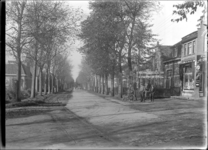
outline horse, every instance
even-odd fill
[[[151,102],[154,102],[154,95],[155,91],[154,90],[154,86],[152,85],[151,84],[150,93]]]
[[[140,86],[139,93],[141,100],[142,103],[144,101],[145,93],[145,87],[141,84]]]
[[[145,98],[146,100],[148,96],[147,97],[148,93],[151,101],[152,103],[154,100],[154,86],[153,85],[149,83],[149,85],[148,83],[146,87],[145,88],[144,93],[144,97],[143,101],[145,102]]]

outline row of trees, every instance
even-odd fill
[[[102,1],[89,3],[92,10],[90,16],[86,20],[82,22],[82,32],[79,36],[84,42],[84,46],[79,51],[85,55],[85,59],[83,60],[81,72],[76,81],[82,84],[90,83],[99,88],[95,90],[104,94],[104,89],[107,89],[107,80],[109,74],[111,77],[111,95],[114,96],[114,76],[116,75],[119,79],[119,88],[118,92],[120,97],[122,97],[122,77],[124,74],[129,78],[129,88],[132,83],[132,76],[135,65],[137,71],[143,70],[145,66],[151,65],[151,56],[154,55],[154,51],[155,45],[151,45],[156,41],[155,36],[150,29],[151,25],[150,22],[152,14],[153,13],[158,11],[160,6],[158,2],[134,0],[133,1],[123,0],[119,0],[112,2]],[[194,14],[197,10],[197,8],[205,6],[205,2],[201,0],[197,1],[188,1],[172,6],[176,8],[173,12],[174,19],[169,19],[174,22],[179,22],[187,18],[187,14]],[[95,79],[91,78],[93,74]],[[104,86],[104,79],[106,84]],[[91,68],[86,70],[85,68]],[[124,69],[127,73],[125,74]]]
[[[114,76],[117,76],[119,79],[119,96],[122,97],[122,80],[123,70],[126,65],[127,70],[127,74],[129,81],[128,87],[132,84],[133,80],[132,76],[134,63],[141,66],[149,61],[153,52],[151,43],[155,43],[155,36],[152,32],[150,28],[152,25],[149,23],[151,18],[152,13],[158,10],[159,6],[159,2],[149,1],[141,1],[135,0],[131,1],[125,0],[118,0],[113,2],[109,1],[98,1],[90,3],[90,8],[92,11],[90,15],[86,20],[82,22],[81,34],[79,36],[84,42],[84,46],[78,50],[85,55],[85,64],[89,65],[91,69],[91,73],[97,76],[102,82],[107,79],[110,74],[111,78],[111,95],[114,96]]]
[[[42,95],[42,74],[45,69],[47,76],[46,74],[45,86],[49,93],[54,91],[50,91],[50,73],[56,76],[57,79],[63,83],[71,79],[71,67],[67,59],[68,49],[73,42],[73,40],[78,29],[78,23],[80,20],[81,15],[79,10],[75,10],[71,7],[62,2],[36,1],[30,1],[22,0],[24,1],[7,2],[6,17],[6,50],[10,52],[14,56],[16,60],[18,65],[17,84],[17,89],[16,100],[20,102],[20,93],[21,69],[22,59],[24,55],[25,59],[30,64],[33,70],[32,75],[31,98],[35,97],[35,82],[37,74],[37,69],[39,69],[39,76],[40,80],[39,89],[39,94]]]

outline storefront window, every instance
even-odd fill
[[[191,90],[194,89],[194,81],[193,77],[192,73],[193,75],[191,64],[190,66],[186,66],[185,69],[184,76],[183,85],[183,89],[187,90]]]
[[[191,42],[189,43],[188,44],[188,55],[192,54],[192,42]]]

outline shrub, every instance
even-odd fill
[[[13,90],[9,89],[7,89],[6,92],[5,96],[6,94],[6,101],[11,101],[15,99],[16,95],[16,94]]]
[[[154,93],[155,97],[159,98],[166,97],[170,97],[171,93],[172,92],[168,89],[162,88],[155,88],[155,95]]]
[[[21,99],[25,99],[30,97],[30,93],[31,93],[30,89],[25,90],[21,91],[21,96],[20,94]]]

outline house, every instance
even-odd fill
[[[16,61],[8,61],[8,64],[6,64],[6,88],[12,88],[15,80],[17,80],[18,65],[17,65]],[[27,65],[22,64],[21,69],[21,90],[30,89],[31,87],[32,75],[30,71],[30,67],[26,66]]]
[[[182,38],[182,50],[180,66],[180,76],[182,84],[182,96],[189,97],[195,97],[197,98],[205,96],[207,82],[206,81],[206,71],[205,66],[206,62],[205,57],[205,53],[207,44],[206,39],[207,34],[206,27],[203,23],[203,16],[200,20],[200,26],[197,31],[194,32]]]
[[[181,88],[180,90],[181,85],[179,73],[179,64],[181,60],[181,50],[182,44],[181,46],[181,41],[175,44],[176,45],[171,46],[171,51],[170,55],[168,59],[164,60],[163,65],[164,63],[164,88],[170,89],[171,88],[173,89],[171,90],[177,89],[177,91],[178,91],[176,95],[179,95]],[[173,95],[175,95],[174,93]]]
[[[171,55],[172,49],[171,51],[171,46],[167,45],[160,45],[158,41],[157,44],[157,45],[155,49],[155,54],[152,58],[152,71],[156,71],[157,70],[159,72],[163,73],[164,71],[164,65],[163,63],[164,61],[169,59],[170,57],[171,59]]]
[[[190,96],[193,94],[195,86],[195,67],[196,55],[197,49],[196,51],[197,45],[196,46],[197,38],[197,31],[196,31],[189,34],[184,37],[183,37],[181,42],[182,46],[180,68],[180,76],[182,91],[182,96]]]
[[[169,59],[170,57],[171,59],[171,46],[167,45],[160,45],[158,41],[157,44],[155,48],[155,52],[154,55],[153,55],[151,60],[152,64],[151,72],[153,73],[149,74],[149,78],[146,80],[149,80],[150,79],[153,84],[157,87],[164,87],[165,80],[164,79],[164,75],[165,67],[163,62]]]

